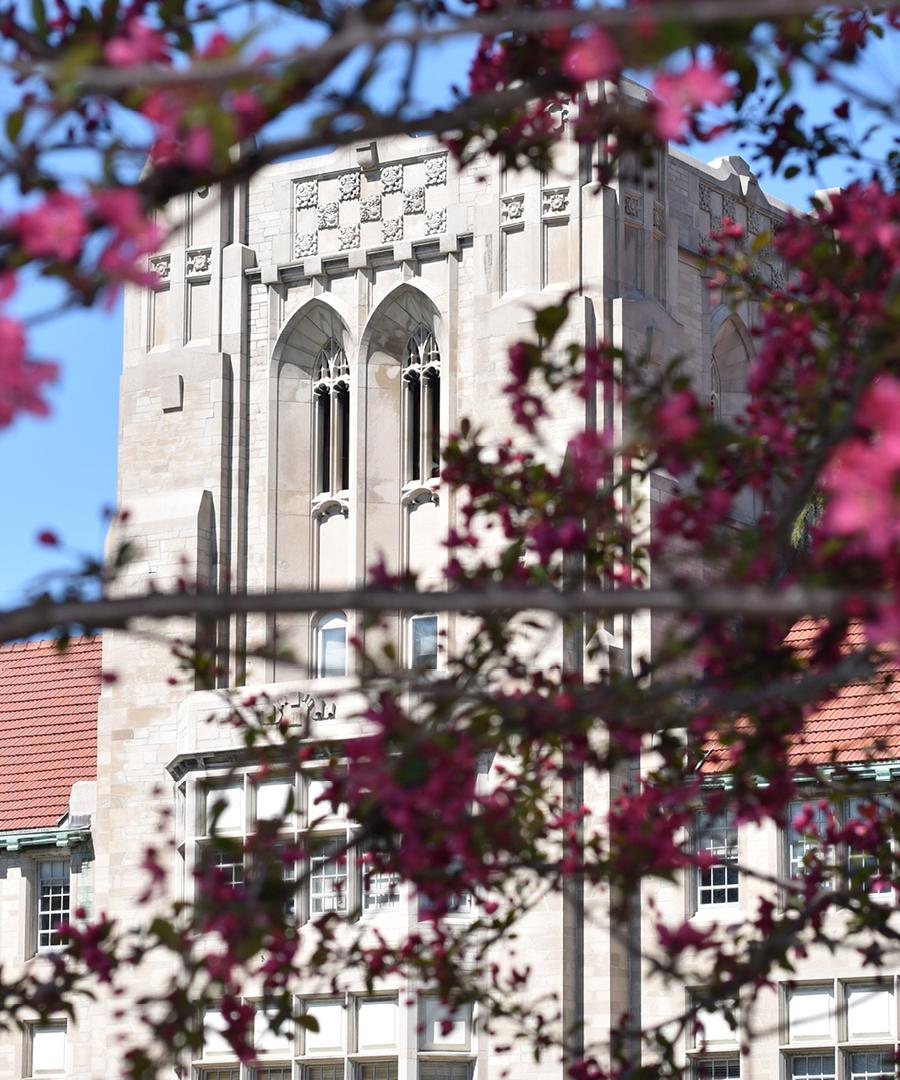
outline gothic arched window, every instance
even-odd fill
[[[419,326],[408,341],[403,369],[404,482],[408,483],[438,476],[440,471],[440,353],[433,333],[426,326]]]
[[[320,494],[349,489],[349,437],[350,427],[349,404],[349,368],[344,350],[335,339],[331,337],[317,355],[313,373],[314,444],[314,494]]]
[[[722,396],[721,377],[717,361],[714,357],[711,361],[710,378],[710,406],[715,420],[721,420],[722,402]]]

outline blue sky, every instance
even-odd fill
[[[69,313],[39,327],[35,334],[36,354],[59,361],[62,377],[50,396],[54,413],[49,419],[24,418],[0,433],[0,506],[4,507],[0,528],[0,608],[22,601],[26,585],[33,585],[38,576],[72,563],[65,553],[35,544],[36,534],[47,527],[56,531],[73,550],[99,555],[105,531],[102,509],[115,504],[118,384],[121,350],[122,317],[120,304],[109,311],[98,310]],[[469,41],[443,48],[435,63],[426,63],[419,81],[419,96],[431,102],[446,101],[452,83],[464,83],[471,49]],[[836,162],[825,167],[820,177],[762,181],[764,189],[802,208],[817,187],[839,185],[849,178],[845,164]],[[806,105],[825,117],[839,97],[821,87],[808,85],[800,89]],[[730,137],[716,143],[687,149],[705,160],[740,151],[737,138]],[[879,85],[892,73],[892,58],[889,51],[876,49],[873,63],[866,68]],[[45,287],[37,283],[23,290],[20,301],[27,309],[40,308],[50,296]]]

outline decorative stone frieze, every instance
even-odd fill
[[[753,235],[758,235],[769,230],[771,226],[770,219],[758,210],[754,208],[748,208],[747,217],[747,224],[748,232]]]
[[[382,216],[382,200],[380,195],[376,194],[361,199],[360,204],[360,218],[361,222],[373,222],[380,221]]]
[[[425,188],[422,186],[417,186],[405,191],[403,197],[403,209],[405,214],[420,214],[425,212]]]
[[[336,201],[322,205],[318,209],[318,228],[322,230],[337,229],[339,224],[339,205]]]
[[[564,188],[546,189],[542,192],[542,213],[544,216],[561,214],[567,214],[569,211],[569,187]]]
[[[709,186],[701,183],[699,187],[699,209],[709,212],[711,208],[711,203],[710,198],[711,194],[711,190]]]
[[[395,217],[382,220],[382,240],[386,243],[403,240],[403,217]]]
[[[642,204],[642,196],[630,193],[625,193],[623,198],[624,214],[628,217],[639,220],[643,217]]]
[[[425,219],[425,232],[429,235],[436,235],[444,233],[446,229],[447,214],[446,209],[439,209],[426,212]]]
[[[339,247],[343,250],[359,248],[360,244],[360,225],[351,225],[340,228],[339,233]]]
[[[302,258],[318,254],[318,233],[308,233],[295,235],[294,246],[294,258]]]
[[[211,265],[211,249],[206,248],[202,249],[189,250],[186,254],[186,274],[189,276],[209,273]]]
[[[524,195],[520,194],[505,197],[501,199],[500,207],[501,225],[508,225],[519,224],[524,220],[525,214],[525,208]]]
[[[447,161],[446,156],[440,156],[426,159],[425,166],[426,186],[438,186],[446,184],[447,178]]]
[[[310,181],[300,181],[295,184],[295,208],[300,209],[313,208],[317,206],[318,200],[318,183],[315,179]]]
[[[665,211],[664,207],[658,204],[654,204],[653,209],[653,228],[659,232],[665,232],[666,221],[665,220]]]
[[[339,182],[340,201],[344,202],[358,199],[360,196],[360,172],[350,172],[340,175]]]
[[[381,171],[382,192],[386,194],[402,192],[403,188],[403,165],[385,165]]]
[[[168,253],[150,258],[150,269],[155,272],[158,278],[162,282],[168,282],[171,274],[171,257]]]
[[[722,211],[723,217],[728,217],[732,222],[736,221],[736,202],[733,196],[723,195],[722,204]]]

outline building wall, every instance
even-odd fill
[[[455,517],[454,496],[435,480],[404,484],[400,368],[408,339],[421,325],[435,335],[441,362],[440,429],[448,433],[465,415],[495,440],[516,435],[503,395],[508,344],[529,333],[531,309],[577,287],[567,339],[587,344],[601,338],[664,361],[677,352],[687,355],[698,386],[713,394],[712,354],[724,323],[722,409],[739,402],[740,328],[724,309],[713,307],[697,261],[701,241],[724,213],[758,231],[785,209],[766,197],[739,158],[705,166],[673,150],[657,171],[599,188],[595,181],[597,148],[578,148],[560,115],[562,149],[552,175],[504,173],[494,161],[480,160],[461,176],[444,148],[429,138],[402,138],[271,166],[240,189],[200,192],[168,211],[171,235],[153,263],[164,279],[159,291],[128,290],[121,388],[119,502],[130,516],[109,546],[129,538],[140,550],[116,588],[172,587],[182,577],[222,590],[359,586],[380,557],[390,570],[417,569],[424,584],[439,585],[446,554],[439,540]],[[185,822],[194,821],[201,784],[227,761],[234,730],[206,722],[219,701],[177,670],[177,661],[155,635],[109,633],[104,642],[104,668],[119,677],[104,688],[100,710],[96,886],[98,905],[128,926],[147,917],[135,900],[146,882],[140,868],[147,846],[158,841],[182,784]],[[566,1019],[584,1022],[587,1040],[603,1040],[642,995],[626,940],[552,897],[531,915],[523,931],[536,972],[535,992],[559,991]],[[175,634],[203,633],[223,663],[222,687],[242,683],[288,702],[307,692],[335,714],[317,722],[322,735],[352,732],[352,679],[316,679],[309,617],[278,618],[278,642],[294,651],[292,662],[240,657],[267,640],[272,621],[256,616],[169,628]],[[313,489],[313,370],[320,347],[333,338],[347,357],[350,413],[349,484],[321,499]],[[92,1053],[72,1063],[72,1080],[107,1077],[118,1069],[121,1036],[135,1034],[127,1007],[122,1021],[100,1006],[88,1016]],[[536,1066],[524,1050],[497,1056],[482,1033],[471,1044],[479,1080],[511,1072],[559,1078],[563,1067],[550,1056]],[[587,422],[584,402],[562,398],[541,430],[546,453],[558,462],[570,436]],[[619,663],[631,664],[651,649],[652,628],[645,617],[625,636],[620,620],[601,632]],[[417,1050],[415,1012],[398,1005],[399,1080],[412,1080]],[[586,407],[602,424],[622,425],[617,405],[599,399]],[[654,476],[641,494],[648,508],[673,488],[673,479]],[[602,818],[611,781],[588,777],[587,790]],[[561,632],[553,628],[536,662],[559,662]],[[444,623],[451,650],[463,644],[467,626],[453,616]],[[162,849],[177,883],[188,875],[177,849]],[[405,628],[395,619],[386,634],[403,651]],[[14,1059],[0,1057],[0,1076],[22,1076]],[[761,268],[776,281],[780,271],[769,252]]]

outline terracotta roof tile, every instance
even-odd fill
[[[67,809],[71,787],[76,781],[96,778],[98,700],[101,687],[101,639],[97,637],[73,639],[65,651],[58,651],[55,641],[43,640],[0,647],[0,767],[4,779],[0,785],[0,831],[56,826]]]
[[[831,699],[811,712],[805,719],[803,728],[788,754],[788,763],[797,766],[802,764],[819,765],[843,763],[847,764],[900,759],[900,671],[893,664],[887,664],[871,683],[853,683],[839,689]],[[822,624],[813,618],[799,621],[790,631],[787,640],[801,656],[809,656]],[[850,628],[842,649],[846,654],[862,647],[866,640],[862,625],[854,624]],[[718,772],[728,767],[714,749],[703,771]]]

